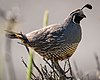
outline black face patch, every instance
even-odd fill
[[[78,14],[75,14],[73,17],[73,22],[78,23],[79,25],[80,21],[84,18]]]

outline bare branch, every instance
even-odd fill
[[[26,63],[23,58],[22,56],[21,58],[23,63],[26,68],[28,68],[27,64]],[[36,76],[31,72],[31,73],[36,79]]]
[[[32,60],[33,66],[34,66],[41,76],[42,80],[44,80],[43,74],[42,73],[38,67],[36,65],[33,59]]]
[[[64,70],[65,72],[67,62],[66,60],[64,66]]]
[[[71,80],[73,80],[73,78],[71,66],[69,59],[68,59],[69,71],[70,69]]]
[[[51,68],[56,74],[59,78],[59,76],[58,73],[57,73],[52,65],[50,65],[50,64],[44,57],[43,59]]]

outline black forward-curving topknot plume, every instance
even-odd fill
[[[87,5],[83,6],[81,10],[85,8],[85,7],[89,9],[92,9],[92,5],[90,4],[85,4]]]

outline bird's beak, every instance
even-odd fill
[[[86,15],[83,14],[79,16],[82,16],[80,17],[86,18]]]

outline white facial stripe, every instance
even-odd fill
[[[76,25],[76,22],[74,20],[76,15],[74,15],[73,17],[73,21]]]

